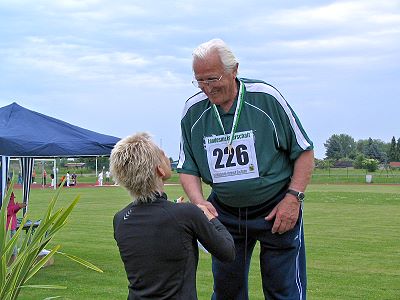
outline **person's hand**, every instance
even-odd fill
[[[184,197],[183,196],[179,196],[181,197],[177,198],[175,202],[178,203],[184,203]]]
[[[271,231],[273,234],[277,232],[280,234],[282,234],[294,228],[295,225],[298,219],[299,215],[300,204],[295,196],[287,194],[273,209],[265,219],[265,220],[270,221],[275,218],[275,220]]]
[[[202,204],[197,204],[197,205],[204,213],[208,219],[209,221],[214,218],[215,218],[215,214],[214,216],[210,211],[208,207]]]
[[[194,203],[199,206],[200,205],[205,206],[211,214],[215,217],[219,216],[218,215],[218,214],[215,208],[209,201],[203,200],[199,202]]]
[[[18,204],[20,208],[24,208],[28,205],[25,203],[18,203]]]

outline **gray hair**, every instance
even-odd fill
[[[196,48],[194,50],[192,54],[193,56],[193,63],[197,59],[205,59],[208,55],[214,51],[218,51],[217,52],[224,66],[225,71],[231,71],[235,69],[239,62],[231,50],[225,42],[221,39],[216,38],[209,41],[201,44]]]
[[[159,147],[155,145],[148,133],[142,132],[127,137],[119,141],[114,147],[110,156],[110,168],[111,172],[118,183],[128,190],[133,199],[133,203],[146,203],[154,201],[157,193],[160,189],[162,182],[158,177],[156,173],[157,166],[161,164],[161,151]]]

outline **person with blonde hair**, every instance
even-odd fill
[[[235,257],[235,250],[232,237],[225,228],[209,211],[205,206],[188,203],[176,203],[169,201],[164,191],[164,181],[171,177],[171,169],[170,162],[163,151],[152,141],[148,133],[138,133],[120,140],[112,150],[110,158],[110,170],[117,182],[127,190],[131,198],[131,202],[124,208],[115,214],[113,221],[114,235],[129,282],[129,292],[128,299],[197,299],[196,284],[196,272],[199,254],[197,240],[214,256],[223,261],[233,261]]]

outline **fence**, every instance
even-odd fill
[[[317,168],[313,173],[311,183],[363,183],[367,183],[368,179],[367,175],[371,175],[371,183],[382,184],[400,184],[400,170],[378,170],[375,172],[368,172],[364,170],[350,168],[332,169],[321,170]]]

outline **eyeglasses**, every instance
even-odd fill
[[[196,87],[199,88],[203,88],[205,86],[209,86],[217,83],[222,79],[223,75],[222,75],[218,78],[211,79],[205,80],[192,80],[192,84]]]

